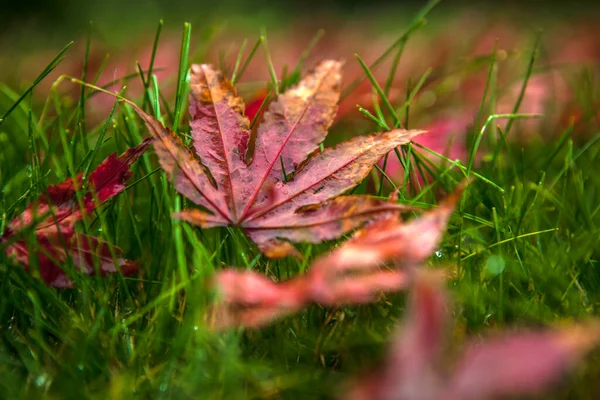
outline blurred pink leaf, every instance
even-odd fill
[[[534,395],[542,392],[558,380],[588,351],[596,345],[600,337],[600,326],[595,325],[575,326],[555,331],[528,333],[492,339],[482,344],[470,346],[457,365],[445,397],[449,399],[489,399],[510,396]]]
[[[441,351],[448,321],[446,294],[441,288],[442,277],[438,274],[427,271],[418,271],[411,290],[410,306],[405,321],[391,345],[385,362],[373,371],[357,381],[352,383],[350,388],[343,398],[348,400],[385,399],[437,399],[440,394],[440,378],[435,370]]]
[[[447,304],[441,278],[420,270],[415,280],[411,295],[411,305],[402,328],[392,343],[384,363],[372,372],[351,383],[343,398],[353,400],[381,400],[394,399],[417,400],[481,400],[540,394],[556,382],[600,341],[600,322],[534,333],[519,333],[488,340],[478,345],[473,345],[460,358],[453,370],[448,371],[442,361],[444,339],[448,317],[446,310]]]
[[[395,215],[372,222],[331,253],[316,260],[306,274],[284,282],[276,283],[256,272],[230,269],[218,272],[215,279],[215,284],[221,296],[221,303],[215,306],[212,324],[216,330],[232,326],[261,326],[281,317],[297,312],[310,303],[332,306],[343,304],[359,304],[375,301],[381,293],[397,291],[406,288],[409,283],[413,267],[425,261],[435,250],[445,230],[448,219],[465,185],[463,184],[435,208],[408,222],[403,222]],[[382,263],[393,260],[402,263],[408,268],[384,267]]]

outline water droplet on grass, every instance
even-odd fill
[[[486,265],[486,272],[489,276],[494,277],[504,272],[505,266],[505,261],[503,257],[499,255],[493,255],[488,258]]]
[[[35,379],[35,385],[39,387],[43,386],[48,382],[48,378],[49,378],[47,374],[44,373],[40,375]]]

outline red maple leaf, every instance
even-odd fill
[[[24,266],[27,271],[31,268],[32,257],[36,257],[40,275],[44,282],[55,287],[72,287],[72,282],[61,267],[71,258],[75,266],[83,273],[92,274],[97,268],[102,274],[116,272],[119,268],[123,274],[130,274],[137,269],[137,264],[121,257],[122,250],[109,244],[98,239],[75,231],[75,223],[81,220],[100,204],[121,192],[125,189],[125,183],[131,175],[130,166],[147,148],[152,139],[146,139],[139,145],[126,151],[121,155],[111,154],[90,174],[84,185],[83,174],[78,174],[74,179],[70,178],[59,184],[49,187],[36,201],[32,201],[21,214],[10,223],[0,239],[1,243],[6,243],[6,254]],[[38,252],[31,255],[30,247],[21,233],[28,229],[33,229]],[[80,202],[75,196],[80,191]]]
[[[279,96],[269,107],[258,129],[252,159],[248,162],[250,140],[249,120],[244,114],[244,103],[229,80],[209,65],[193,65],[191,69],[190,122],[195,155],[170,130],[129,102],[146,123],[155,140],[154,146],[161,165],[178,191],[204,209],[190,209],[177,213],[177,217],[205,228],[220,226],[238,226],[256,243],[264,254],[274,258],[298,253],[290,242],[318,242],[336,238],[374,218],[378,218],[404,208],[395,202],[364,196],[339,196],[360,183],[379,159],[393,149],[408,142],[423,131],[398,130],[358,137],[323,151],[318,150],[335,115],[341,83],[341,62],[326,60],[321,63],[298,84]]]

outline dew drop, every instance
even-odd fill
[[[440,250],[439,250],[435,252],[436,257],[441,258],[443,256],[443,252]]]
[[[48,380],[48,375],[44,373],[43,373],[36,378],[35,381],[36,386],[40,387],[46,384]]]

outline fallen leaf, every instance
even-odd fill
[[[507,334],[469,346],[452,369],[443,362],[444,340],[448,333],[449,316],[446,310],[448,304],[440,277],[425,271],[419,271],[412,287],[411,306],[401,328],[391,344],[385,361],[371,372],[352,382],[342,398],[353,400],[382,400],[395,399],[418,400],[482,400],[502,398],[509,396],[528,396],[542,393],[553,385],[589,351],[600,343],[600,323],[596,322],[546,331]]]
[[[600,324],[590,324],[586,326],[577,325],[553,331],[524,333],[512,336],[507,335],[489,340],[484,343],[470,346],[458,363],[447,391],[446,398],[455,400],[486,399],[504,398],[508,396],[530,396],[539,394],[558,381],[590,350],[600,342]]]
[[[464,188],[464,183],[451,195],[442,201],[439,206],[407,222],[403,222],[395,215],[375,221],[355,233],[353,237],[331,253],[316,260],[306,274],[283,282],[277,283],[259,273],[248,270],[227,269],[216,273],[214,285],[220,295],[220,302],[215,305],[210,316],[210,323],[214,329],[233,327],[258,327],[277,319],[297,312],[312,302],[325,306],[336,306],[344,304],[360,304],[376,301],[381,293],[399,291],[409,286],[413,271],[412,267],[425,261],[434,251],[446,227],[450,215]],[[424,328],[415,334],[415,340],[426,340],[430,330]],[[388,261],[396,261],[396,267],[387,267],[383,264]],[[422,317],[427,317],[429,313],[419,313]],[[400,268],[398,264],[403,264],[408,268]],[[424,351],[431,346],[423,345]],[[423,306],[424,302],[420,301],[418,305]],[[433,320],[428,326],[435,325]],[[424,291],[430,286],[424,286]]]
[[[418,271],[412,287],[407,315],[395,338],[389,347],[388,355],[383,363],[349,385],[342,398],[350,400],[386,400],[390,399],[423,400],[436,400],[440,398],[441,380],[435,369],[442,345],[448,318],[446,311],[447,302],[445,292],[441,289],[441,275],[430,271]]]
[[[219,71],[208,65],[193,65],[191,69],[190,125],[196,157],[175,134],[127,100],[145,122],[155,139],[154,146],[161,165],[178,191],[202,208],[183,210],[176,217],[205,228],[220,226],[238,226],[254,241],[266,256],[276,258],[298,253],[290,242],[318,242],[339,237],[369,221],[406,208],[395,202],[362,196],[339,196],[359,184],[383,155],[423,132],[416,130],[399,130],[359,137],[320,152],[319,148],[335,115],[341,82],[341,62],[328,60],[322,62],[297,85],[288,90],[271,103],[257,131],[255,149],[251,161],[247,162],[250,136],[249,121],[244,114],[244,104],[230,81]]]
[[[398,214],[393,214],[373,222],[358,232],[337,251],[329,257],[334,259],[326,262],[340,266],[346,264],[355,266],[359,263],[370,264],[382,260],[397,259],[406,265],[419,265],[435,252],[447,225],[449,219],[468,182],[464,181],[455,190],[452,194],[443,199],[437,207],[412,220],[408,223],[403,223]]]
[[[136,270],[136,263],[122,258],[122,250],[115,246],[111,246],[95,237],[84,235],[75,231],[75,223],[81,220],[99,205],[125,189],[125,183],[131,175],[130,167],[137,158],[144,153],[152,139],[146,139],[142,143],[118,156],[114,153],[108,157],[84,180],[83,174],[77,175],[74,179],[70,178],[59,184],[48,187],[39,199],[31,202],[21,214],[11,221],[1,238],[0,242],[6,243],[6,254],[24,266],[27,271],[31,268],[31,258],[36,256],[40,275],[44,282],[55,287],[71,287],[72,283],[62,267],[70,257],[77,268],[85,274],[93,274],[96,269],[103,274],[115,272],[119,269],[123,274],[129,274]],[[29,229],[33,230],[39,253],[32,255],[28,245],[22,234]],[[78,191],[81,192],[81,204],[75,196]]]

